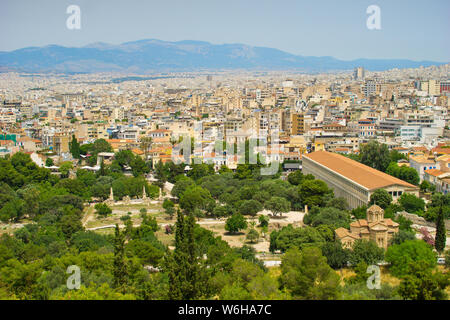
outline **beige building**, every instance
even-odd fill
[[[317,179],[323,180],[333,190],[336,197],[344,197],[352,209],[368,204],[371,195],[378,189],[384,189],[392,195],[394,202],[404,193],[411,193],[419,196],[419,188],[416,186],[350,159],[342,155],[325,151],[318,151],[303,156],[302,160],[303,174],[313,174]]]
[[[439,96],[440,94],[440,82],[435,80],[429,80],[428,83],[428,92],[430,96]]]
[[[305,133],[305,123],[304,114],[302,113],[292,113],[291,116],[291,135],[301,135]]]
[[[69,135],[62,133],[56,133],[53,137],[53,150],[56,154],[60,155],[63,153],[68,153],[69,151]]]
[[[360,219],[350,224],[350,230],[343,228],[339,228],[335,230],[336,235],[340,240],[343,246],[351,249],[355,241],[360,239],[373,241],[381,248],[387,249],[390,241],[395,234],[399,232],[399,224],[389,219],[384,219],[384,210],[376,205],[372,205],[367,211],[367,219]]]

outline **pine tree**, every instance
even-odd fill
[[[445,248],[446,244],[446,232],[444,216],[443,207],[443,200],[441,197],[440,202],[440,208],[437,216],[436,225],[436,229],[435,246],[436,250],[440,253],[442,253]]]
[[[124,249],[125,245],[125,234],[120,231],[118,224],[117,223],[115,228],[114,249],[114,261],[113,265],[114,267],[113,271],[114,281],[114,287],[125,293],[126,289],[128,273],[126,264],[125,259]]]

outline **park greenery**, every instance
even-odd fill
[[[323,299],[445,299],[450,276],[436,268],[436,254],[430,244],[414,238],[410,223],[394,216],[400,210],[426,215],[429,210],[439,223],[448,217],[449,196],[436,197],[427,205],[405,194],[397,205],[381,191],[372,201],[385,208],[400,225],[401,232],[395,236],[386,252],[371,241],[356,241],[352,249],[345,248],[335,237],[334,229],[341,227],[348,228],[353,216],[364,218],[365,210],[351,210],[344,199],[335,197],[332,190],[322,181],[298,171],[290,174],[285,181],[279,175],[267,176],[260,174],[261,163],[254,165],[239,165],[235,172],[223,166],[217,174],[211,164],[191,164],[191,170],[185,172],[185,164],[157,163],[154,167],[129,151],[118,151],[110,164],[103,163],[97,172],[77,169],[77,160],[95,166],[99,152],[113,152],[111,147],[104,139],[81,147],[74,137],[69,145],[76,162],[65,165],[60,175],[51,174],[50,170],[38,167],[27,154],[17,153],[10,158],[0,159],[0,219],[3,223],[24,225],[0,236],[0,299],[77,300],[147,300],[170,299],[178,300],[211,299],[238,300]],[[117,224],[113,234],[98,233],[84,229],[82,220],[86,207],[96,200],[95,216],[106,217],[111,214],[111,207],[101,202],[109,198],[112,187],[115,199],[142,198],[143,189],[149,198],[158,199],[160,187],[166,182],[173,183],[172,199],[165,199],[162,206],[167,216],[176,217],[176,225],[166,226],[166,234],[174,233],[170,246],[160,240],[161,228],[155,217],[141,209],[141,223],[137,227],[127,215],[121,221],[122,229]],[[367,266],[384,260],[389,262],[388,272],[402,280],[399,286],[384,284],[380,291],[371,291],[365,287]],[[279,255],[282,262],[278,273],[271,272],[257,257],[253,244],[258,242],[263,233],[270,233],[270,252]],[[225,220],[225,229],[231,238],[243,233],[248,243],[236,248],[197,222],[204,217]],[[303,227],[291,225],[273,229],[269,222],[282,218],[290,211],[302,211],[307,205],[309,209]],[[68,266],[80,266],[82,284],[80,290],[68,290],[66,283]],[[339,270],[349,267],[356,275],[342,284]],[[157,181],[151,185],[144,176],[152,171]],[[271,216],[256,216],[262,210],[270,210]],[[373,164],[372,154],[361,161]],[[385,171],[391,161],[381,162]],[[443,253],[442,240],[438,251]],[[383,148],[378,158],[386,153]]]

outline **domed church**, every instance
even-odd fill
[[[392,238],[399,230],[399,224],[389,219],[384,219],[384,210],[377,205],[372,205],[367,211],[367,219],[360,219],[351,223],[350,226],[350,230],[343,228],[339,228],[335,230],[336,235],[342,243],[343,247],[350,248],[353,246],[354,241],[359,239],[372,240],[381,248],[387,249],[389,242]]]

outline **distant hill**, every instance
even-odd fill
[[[380,59],[361,59],[350,61],[339,60],[332,57],[310,57],[294,55],[277,49],[262,47],[254,47],[242,44],[231,44],[215,45],[207,42],[195,41],[187,41],[171,42],[149,39],[115,45],[100,43],[95,43],[79,48],[51,45],[43,47],[30,47],[8,52],[0,52],[0,70],[12,70],[28,72],[62,72],[66,73],[81,72],[104,72],[117,71],[135,73],[145,73],[167,71],[226,70],[234,69],[265,70],[293,70],[309,72],[320,72],[338,70],[350,70],[357,66],[362,66],[371,71],[382,71],[394,68],[413,68],[445,64],[441,62]]]

